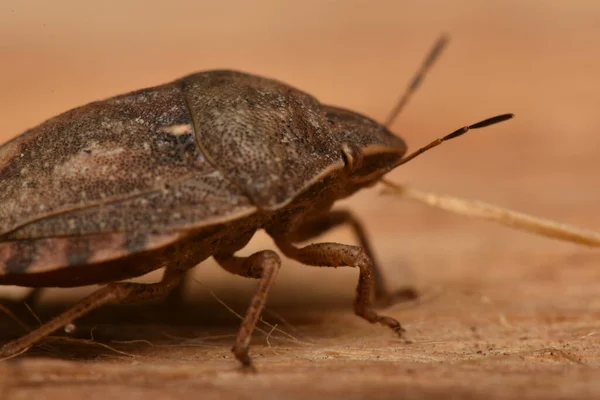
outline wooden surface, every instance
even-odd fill
[[[83,103],[141,87],[164,82],[196,70],[229,67],[275,77],[309,91],[321,99],[383,119],[432,42],[442,30],[453,35],[451,45],[395,127],[413,148],[459,127],[499,113],[515,112],[516,120],[455,140],[390,174],[390,179],[428,190],[478,199],[593,229],[600,230],[598,170],[600,165],[600,4],[596,0],[502,1],[390,1],[219,2],[107,1],[103,2],[3,0],[0,4],[0,135],[2,142],[58,113]],[[412,343],[399,342],[386,329],[366,324],[350,312],[357,271],[308,268],[286,260],[263,319],[278,329],[262,325],[251,350],[260,374],[240,375],[229,351],[239,320],[209,293],[209,289],[239,314],[244,312],[255,283],[226,274],[210,261],[197,268],[186,290],[186,305],[176,309],[166,304],[106,307],[77,322],[76,340],[53,340],[19,358],[0,363],[0,399],[191,398],[473,398],[477,399],[592,398],[600,397],[600,251],[531,236],[479,221],[471,221],[380,194],[377,187],[339,205],[353,209],[366,224],[392,287],[415,285],[423,295],[417,302],[396,305],[385,312],[403,322]],[[93,288],[45,291],[36,314],[45,321]],[[33,327],[37,323],[18,300],[26,291],[14,288],[0,288],[10,308]],[[17,324],[2,315],[0,335],[5,339],[22,333]],[[260,233],[243,253],[273,246],[271,241]],[[322,239],[353,243],[350,232],[339,228]]]

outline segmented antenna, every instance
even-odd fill
[[[510,113],[508,114],[504,114],[489,118],[474,124],[460,128],[445,136],[437,139],[425,146],[406,156],[399,161],[393,168],[395,168],[400,165],[404,164],[427,151],[438,146],[446,141],[460,136],[473,129],[479,129],[514,118],[514,114]]]
[[[384,124],[388,129],[404,108],[412,95],[420,86],[426,74],[431,68],[436,60],[437,60],[449,41],[449,37],[444,34],[438,38],[428,55],[424,60],[419,69],[391,112],[386,120]]]

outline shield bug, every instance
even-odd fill
[[[385,126],[350,110],[322,104],[313,96],[281,82],[241,72],[221,70],[197,73],[177,80],[75,108],[49,120],[0,146],[0,284],[30,287],[70,287],[94,284],[106,285],[34,331],[1,347],[0,357],[17,354],[86,313],[108,302],[131,302],[163,296],[179,284],[185,271],[211,256],[228,272],[260,280],[232,349],[236,357],[245,366],[252,365],[248,353],[251,336],[282,262],[277,253],[267,249],[245,257],[235,256],[260,228],[268,233],[284,255],[307,265],[359,268],[359,278],[353,311],[371,323],[379,323],[402,335],[401,323],[374,310],[374,301],[390,298],[362,227],[350,212],[330,210],[335,201],[378,183],[386,173],[448,139],[513,117],[508,113],[460,129],[407,156],[405,142],[388,128],[447,41],[443,37],[436,45]],[[301,248],[296,245],[340,224],[350,224],[360,240],[360,246],[331,243],[314,243]],[[161,282],[149,284],[121,282],[163,267],[165,271]]]

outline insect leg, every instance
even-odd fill
[[[379,315],[375,310],[373,305],[374,273],[374,265],[364,249],[358,246],[347,245],[335,243],[323,243],[313,244],[300,248],[295,246],[286,240],[274,238],[277,245],[286,256],[307,265],[332,267],[349,266],[359,268],[360,272],[354,306],[354,310],[357,315],[372,323],[378,323],[387,326],[401,337],[404,330],[398,321],[393,318]]]
[[[237,257],[232,254],[220,254],[214,255],[215,260],[226,270],[234,274],[249,278],[261,279],[240,328],[237,338],[232,350],[237,359],[246,367],[251,367],[251,360],[248,354],[249,347],[252,335],[262,311],[266,303],[269,291],[275,280],[278,271],[281,265],[281,259],[275,252],[268,250],[264,250],[253,254],[247,257]]]
[[[360,245],[373,264],[374,286],[374,291],[376,302],[382,305],[388,305],[405,300],[411,300],[418,297],[417,291],[411,287],[405,287],[392,292],[387,286],[383,271],[375,256],[367,234],[361,222],[349,210],[334,210],[306,222],[293,231],[290,238],[294,242],[301,242],[318,236],[340,225],[349,225],[353,231]]]
[[[4,358],[26,350],[45,337],[76,319],[101,306],[107,303],[114,302],[134,302],[159,297],[165,294],[180,283],[182,273],[179,269],[167,269],[162,279],[159,283],[147,284],[124,282],[117,282],[111,283],[96,291],[73,306],[63,313],[44,324],[37,329],[23,336],[4,345],[0,350],[0,358]]]

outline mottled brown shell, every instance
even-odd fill
[[[405,153],[404,143],[382,126],[361,115],[322,105],[310,95],[277,81],[234,71],[209,71],[191,75],[170,83],[133,92],[76,108],[42,123],[0,147],[0,284],[69,285],[129,277],[163,266],[168,253],[187,260],[188,267],[219,251],[235,251],[242,246],[277,213],[284,220],[290,220],[290,211],[283,209],[308,188],[328,176],[333,180],[344,167],[342,144],[352,142],[376,161],[363,164],[363,175],[375,172]],[[313,203],[296,208],[306,213],[311,206],[327,208],[336,200],[367,184],[359,180],[356,187],[344,182],[320,188]],[[129,256],[155,251],[156,257],[140,256],[145,266],[130,268],[124,263]],[[85,265],[89,273],[65,273],[64,268]],[[31,278],[13,275],[33,274]],[[52,277],[39,278],[53,271]]]
[[[233,71],[215,71],[211,73],[198,73],[182,79],[183,88],[193,120],[198,144],[206,156],[228,179],[245,192],[256,206],[263,209],[278,209],[291,201],[300,192],[328,172],[343,166],[338,138],[331,135],[327,119],[322,106],[315,98],[301,91],[277,81]]]
[[[35,127],[0,147],[0,274],[39,274],[69,266],[105,263],[182,241],[188,231],[198,236],[198,229],[231,222],[250,215],[262,208],[274,209],[284,206],[312,182],[332,168],[342,168],[338,144],[328,138],[327,121],[318,101],[305,93],[273,80],[233,71],[209,71],[192,75],[170,83],[125,94],[70,110]]]
[[[107,267],[105,263],[138,253],[166,247],[183,240],[188,232],[250,215],[256,210],[246,195],[209,163],[197,146],[190,114],[180,81],[130,93],[76,108],[49,120],[17,137],[0,147],[0,278],[0,284],[71,286],[81,282],[91,283],[107,279],[121,279],[141,274],[164,265],[159,261],[131,267],[128,273],[123,265]],[[104,273],[94,273],[90,266],[82,277],[80,272],[61,273],[60,268],[92,264],[104,267]],[[45,271],[56,271],[43,282],[35,276],[44,276]],[[9,278],[16,274],[35,274],[28,278]],[[210,241],[205,252],[203,259],[210,255]]]
[[[197,146],[189,111],[179,82],[138,91],[74,109],[47,121],[0,147],[0,238],[5,240],[77,235],[114,232],[160,230],[201,225],[253,212],[254,208],[244,193],[225,179],[221,172],[208,162]]]

